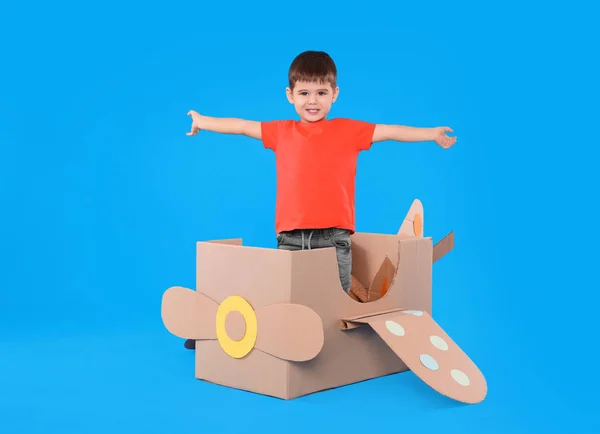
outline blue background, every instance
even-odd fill
[[[0,185],[2,212],[0,216],[0,433],[219,432],[223,430],[357,432],[407,431],[457,433],[508,433],[592,432],[600,427],[596,417],[598,380],[597,265],[598,106],[597,25],[592,8],[583,2],[493,3],[457,1],[387,2],[371,1],[353,8],[348,2],[313,3],[215,2],[19,2],[4,2],[0,9]],[[326,49],[338,63],[341,93],[331,116],[422,126],[451,125],[459,139],[456,146],[446,151],[431,143],[380,143],[360,156],[357,180],[357,230],[394,234],[415,196],[424,201],[426,234],[437,240],[455,229],[456,249],[434,266],[434,317],[485,373],[489,386],[488,399],[476,406],[460,405],[434,392],[409,372],[328,391],[287,402],[194,381],[193,354],[161,326],[160,303],[163,291],[174,284],[194,288],[195,241],[241,236],[248,245],[275,247],[273,220],[275,188],[274,155],[252,139],[206,133],[188,138],[190,108],[208,115],[264,120],[296,117],[285,96],[287,68],[295,55],[306,49]]]

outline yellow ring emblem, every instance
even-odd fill
[[[230,296],[221,303],[217,311],[216,318],[216,332],[218,341],[222,349],[230,356],[236,358],[241,358],[247,355],[253,348],[255,344],[257,336],[257,319],[254,311],[251,305],[243,298],[239,296]],[[225,321],[228,314],[233,311],[239,311],[245,320],[245,333],[242,339],[236,341],[230,338],[226,330]]]

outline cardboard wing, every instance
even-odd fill
[[[482,373],[472,361],[461,349],[427,313],[420,311],[396,309],[396,310],[358,317],[346,318],[342,321],[348,329],[363,325],[369,325],[386,343],[390,348],[415,374],[436,391],[448,397],[465,403],[474,404],[483,401],[487,393],[487,383]]]
[[[324,341],[323,323],[319,315],[306,306],[296,304],[284,303],[262,306],[256,310],[243,298],[235,295],[228,297],[220,304],[203,294],[185,287],[175,286],[170,288],[164,293],[162,303],[162,319],[169,332],[181,338],[200,340],[217,340],[225,352],[235,358],[243,358],[254,349],[287,361],[307,361],[317,356],[323,347]],[[243,321],[236,321],[231,312],[239,312],[243,316]]]

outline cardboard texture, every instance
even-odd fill
[[[454,400],[472,404],[481,402],[487,394],[487,382],[477,366],[431,317],[433,264],[454,248],[453,231],[434,246],[430,237],[424,237],[423,205],[415,199],[397,233],[392,235],[355,232],[352,236],[353,262],[352,290],[347,295],[340,285],[335,248],[294,251],[244,246],[241,239],[215,240],[197,243],[196,290],[174,286],[165,291],[162,301],[162,320],[168,331],[178,337],[196,340],[196,378],[221,385],[284,399],[289,399],[378,377],[410,370],[433,389]]]

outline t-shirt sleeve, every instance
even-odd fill
[[[267,122],[261,122],[261,135],[263,144],[266,149],[270,149],[276,151],[277,144],[278,140],[279,132],[280,121],[269,121]]]
[[[358,152],[365,151],[370,149],[376,124],[364,121],[342,118],[337,118],[337,125],[338,131],[346,137],[349,145],[355,148]]]
[[[376,124],[364,121],[354,120],[352,122],[354,134],[354,142],[359,151],[365,151],[370,149],[372,145],[372,141],[375,128]]]

